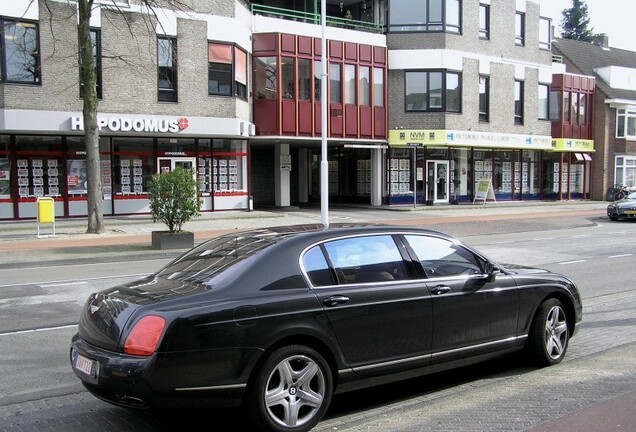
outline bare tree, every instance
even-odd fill
[[[129,15],[120,7],[122,0],[65,0],[70,4],[77,4],[78,40],[78,58],[82,88],[84,140],[86,153],[87,185],[87,233],[100,234],[106,232],[103,214],[103,194],[99,145],[100,138],[97,117],[99,102],[97,90],[97,70],[90,24],[93,11],[95,7],[106,7],[123,17],[127,24]],[[161,7],[184,12],[191,10],[189,3],[197,0],[133,0],[133,2],[145,9],[147,28],[154,32],[154,23],[160,23],[156,13]],[[60,2],[60,0],[43,0],[50,13],[49,2]],[[131,36],[135,37],[132,27],[128,26]],[[34,4],[32,0],[30,7]]]

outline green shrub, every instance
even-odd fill
[[[184,223],[195,217],[200,215],[199,209],[200,203],[198,196],[197,184],[192,170],[178,167],[171,171],[153,175],[148,187],[151,213],[153,218],[153,222],[159,221],[163,222],[171,233],[180,232]]]

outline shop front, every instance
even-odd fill
[[[473,202],[480,184],[487,183],[497,201],[553,199],[589,199],[591,171],[590,165],[593,142],[588,140],[553,140],[548,136],[544,136],[449,130],[390,130],[389,135],[389,147],[387,167],[387,183],[385,203],[390,205],[403,204],[426,204],[430,205],[466,202]]]
[[[245,122],[233,119],[197,118],[104,114],[98,116],[100,124],[100,153],[104,216],[149,213],[148,184],[153,174],[180,167],[191,169],[198,182],[202,204],[201,211],[211,211],[248,208],[248,148]],[[87,212],[87,192],[86,153],[82,131],[81,117],[76,113],[22,111],[8,113],[2,112],[6,134],[0,135],[0,219],[21,219],[37,217],[37,198],[42,197],[53,197],[56,217],[86,216]]]

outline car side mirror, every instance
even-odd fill
[[[492,282],[495,280],[496,276],[500,271],[500,269],[495,265],[489,261],[485,261],[487,262],[484,265],[484,275],[487,282]]]

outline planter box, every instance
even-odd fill
[[[182,231],[177,233],[171,233],[168,231],[152,231],[152,247],[156,249],[191,249],[194,245],[194,233]]]

